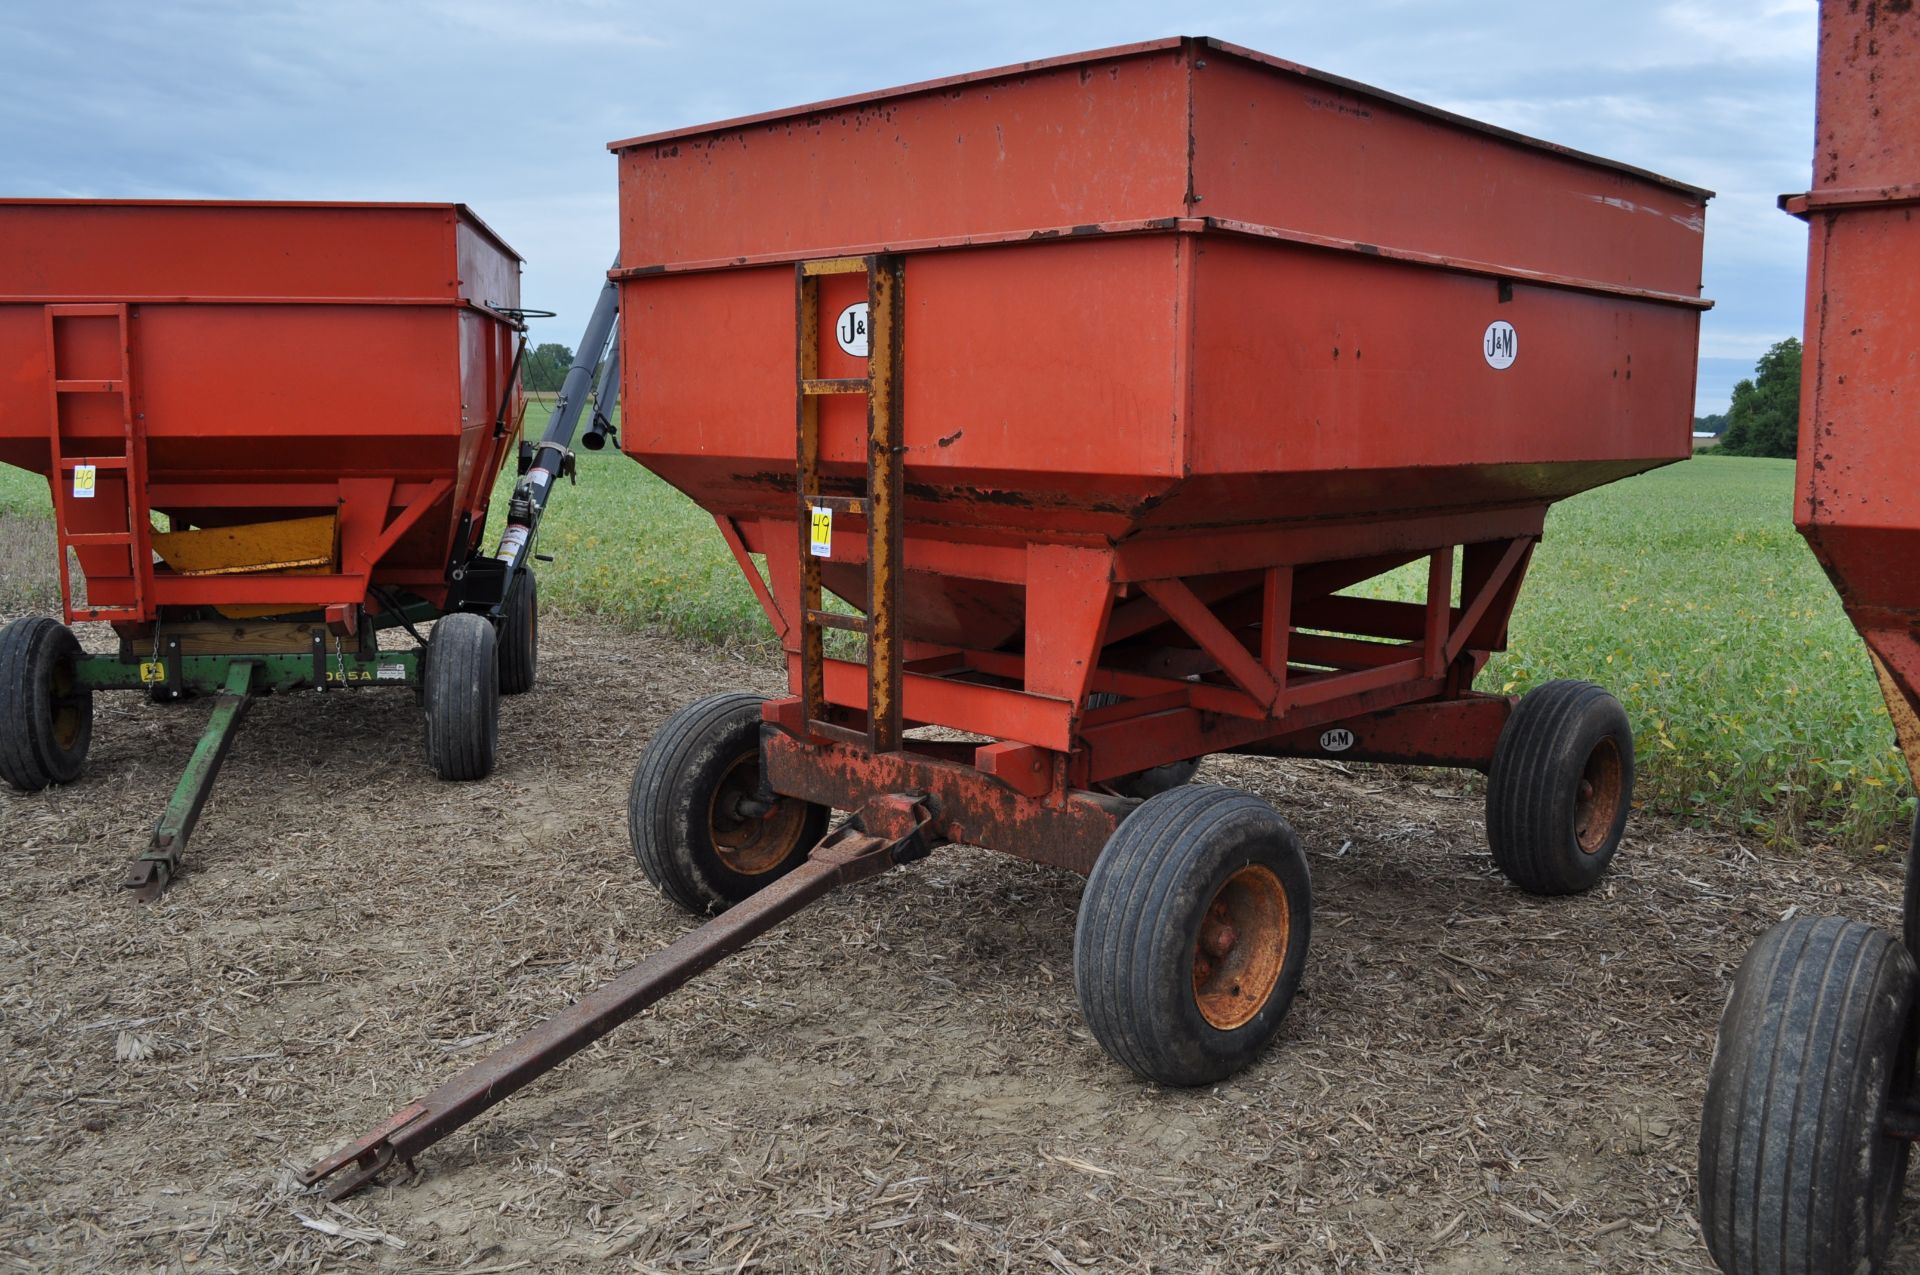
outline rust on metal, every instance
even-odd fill
[[[868,271],[870,346],[867,381],[867,475],[869,508],[867,518],[868,713],[870,749],[879,754],[896,750],[903,739],[899,577],[903,538],[902,381],[902,349],[904,261],[898,256],[870,258]]]
[[[708,815],[708,833],[717,857],[728,869],[742,876],[760,876],[777,869],[803,848],[799,841],[806,824],[806,808],[802,802],[776,799],[769,804],[760,802],[761,766],[757,749],[736,760],[719,781]]]
[[[869,386],[866,378],[815,378],[801,380],[801,394],[812,396],[852,394],[863,394],[868,392]]]
[[[1609,842],[1626,791],[1627,777],[1625,764],[1617,744],[1610,736],[1602,739],[1585,762],[1574,809],[1574,836],[1583,853],[1599,853]]]
[[[819,449],[819,405],[816,396],[806,393],[807,382],[818,379],[820,330],[819,311],[819,270],[809,270],[806,262],[795,267],[796,295],[796,371],[797,393],[795,521],[799,567],[799,598],[794,610],[799,662],[798,689],[808,720],[822,719],[826,716],[824,681],[824,636],[819,626],[808,622],[807,615],[823,610],[820,561],[813,547],[814,534],[811,496],[820,491]],[[832,543],[829,523],[829,552]]]
[[[1282,972],[1289,943],[1291,914],[1285,891],[1275,874],[1262,864],[1250,864],[1233,873],[1220,887],[1203,918],[1195,941],[1192,975],[1193,995],[1203,1017],[1217,1030],[1230,1031],[1247,1023],[1268,1002]]]
[[[1920,712],[1916,712],[1916,703],[1899,686],[1885,662],[1878,654],[1870,650],[1869,654],[1896,733],[1896,738],[1916,789],[1920,789]]]
[[[971,744],[965,760],[918,751],[923,745],[910,741],[908,750],[878,755],[865,750],[864,742],[803,742],[782,730],[762,738],[767,777],[775,790],[839,808],[863,804],[872,793],[923,792],[933,817],[928,831],[939,839],[988,846],[1036,862],[1087,874],[1105,843],[1137,802],[1084,790],[1061,790],[1051,781],[1045,797],[1030,797],[988,776],[971,764]]]

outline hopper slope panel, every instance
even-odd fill
[[[1288,518],[1355,511],[1352,499],[1371,489],[1377,514],[1504,499],[1555,499],[1689,454],[1697,313],[1689,308],[1522,285],[1503,290],[1492,280],[1343,253],[1210,237],[1199,248],[1195,273],[1191,461],[1194,474],[1247,476],[1227,487],[1258,508],[1262,487],[1286,500],[1264,506]],[[1485,348],[1493,324],[1510,325],[1517,344],[1512,361],[1495,368]],[[1180,516],[1177,500],[1156,515],[1160,522]],[[1186,499],[1215,488],[1200,483]],[[1321,491],[1334,508],[1316,508]],[[1319,482],[1279,481],[1321,475]]]
[[[0,298],[452,298],[458,295],[454,227],[465,214],[454,206],[346,206],[245,204],[0,201]],[[490,241],[495,261],[513,261],[505,249]]]
[[[976,79],[839,106],[828,106],[623,149],[620,161],[622,261],[631,267],[775,254],[828,256],[841,246],[1008,233],[1182,214],[1187,186],[1188,54],[1175,45],[1079,65]]]
[[[1175,236],[1083,240],[912,257],[905,278],[904,423],[910,517],[992,527],[1090,527],[1117,534],[1126,529],[1126,511],[1163,487],[1179,472],[1181,346],[1176,306],[1182,266]],[[622,314],[626,374],[624,447],[714,513],[773,512],[790,516],[795,467],[795,328],[792,269],[778,267],[647,277],[626,283]],[[849,491],[864,480],[865,400],[850,394],[821,402],[821,444],[828,482]],[[822,281],[822,377],[859,377],[865,364],[841,350],[831,331],[838,313],[865,296],[859,275]]]
[[[1201,199],[1194,211],[1215,217],[1391,248],[1689,296],[1700,290],[1705,195],[1625,168],[1472,128],[1452,118],[1264,60],[1204,49],[1193,79],[1193,189]]]

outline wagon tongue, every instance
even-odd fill
[[[333,1177],[323,1194],[327,1200],[339,1199],[370,1183],[397,1158],[410,1163],[419,1153],[784,920],[837,889],[879,874],[893,866],[923,857],[930,851],[929,816],[919,794],[894,794],[871,801],[858,817],[826,836],[797,869],[659,951],[490,1056],[449,1078],[434,1090],[400,1110],[362,1138],[310,1167],[299,1180],[309,1187]],[[900,835],[869,835],[863,827]]]

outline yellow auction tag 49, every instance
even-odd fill
[[[811,506],[810,552],[814,557],[831,557],[832,520],[832,511],[830,507]]]

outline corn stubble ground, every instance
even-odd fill
[[[1536,900],[1505,885],[1485,853],[1478,778],[1442,772],[1212,758],[1200,777],[1260,792],[1298,828],[1315,876],[1315,930],[1308,976],[1279,1042],[1250,1071],[1207,1091],[1147,1087],[1108,1061],[1079,1023],[1070,949],[1079,879],[960,846],[821,903],[427,1154],[418,1171],[332,1208],[298,1190],[293,1172],[692,926],[641,879],[625,843],[624,791],[645,740],[673,709],[718,688],[778,690],[777,663],[742,635],[743,601],[716,571],[712,532],[636,469],[604,463],[622,498],[557,502],[548,545],[569,554],[542,594],[586,617],[548,622],[538,691],[504,703],[502,766],[486,784],[438,785],[425,765],[420,714],[405,694],[309,695],[262,701],[243,730],[177,887],[145,909],[116,889],[203,725],[208,706],[100,696],[90,772],[77,785],[0,804],[0,1269],[95,1271],[1219,1271],[1679,1271],[1708,1269],[1693,1217],[1694,1140],[1714,1027],[1732,972],[1753,937],[1795,908],[1897,924],[1898,860],[1871,848],[1905,812],[1843,622],[1785,533],[1780,472],[1685,467],[1619,488],[1627,513],[1592,499],[1557,512],[1498,684],[1587,674],[1623,690],[1639,729],[1649,795],[1608,882],[1583,899]],[[30,505],[0,490],[0,617],[51,608],[51,538]],[[1905,1220],[1893,1269],[1920,1270],[1920,1218]],[[1764,791],[1798,773],[1805,793],[1797,811]],[[1739,510],[1743,516],[1709,527],[1699,506]],[[1706,501],[1676,483],[1690,471],[1715,494]],[[1690,560],[1720,548],[1722,573]]]
[[[1706,1268],[1692,1216],[1693,1142],[1714,1024],[1732,969],[1753,936],[1792,907],[1894,921],[1899,882],[1890,862],[1791,853],[1642,816],[1604,887],[1579,900],[1542,901],[1517,893],[1493,873],[1480,830],[1480,782],[1454,774],[1214,759],[1202,775],[1263,793],[1296,825],[1309,852],[1317,900],[1311,968],[1279,1044],[1241,1077],[1201,1092],[1153,1089],[1108,1062],[1081,1027],[1071,985],[1071,933],[1080,880],[980,850],[952,848],[817,906],[426,1155],[419,1173],[330,1208],[297,1190],[292,1172],[691,926],[638,877],[623,832],[624,788],[645,739],[671,710],[714,687],[776,688],[766,660],[571,621],[549,625],[540,689],[505,704],[501,769],[484,785],[440,785],[430,777],[410,696],[374,693],[268,699],[245,726],[180,883],[159,905],[138,907],[113,885],[161,805],[207,709],[101,696],[92,766],[81,784],[30,797],[0,792],[0,1045],[0,1265],[78,1271],[1059,1270],[1667,1271]]]

